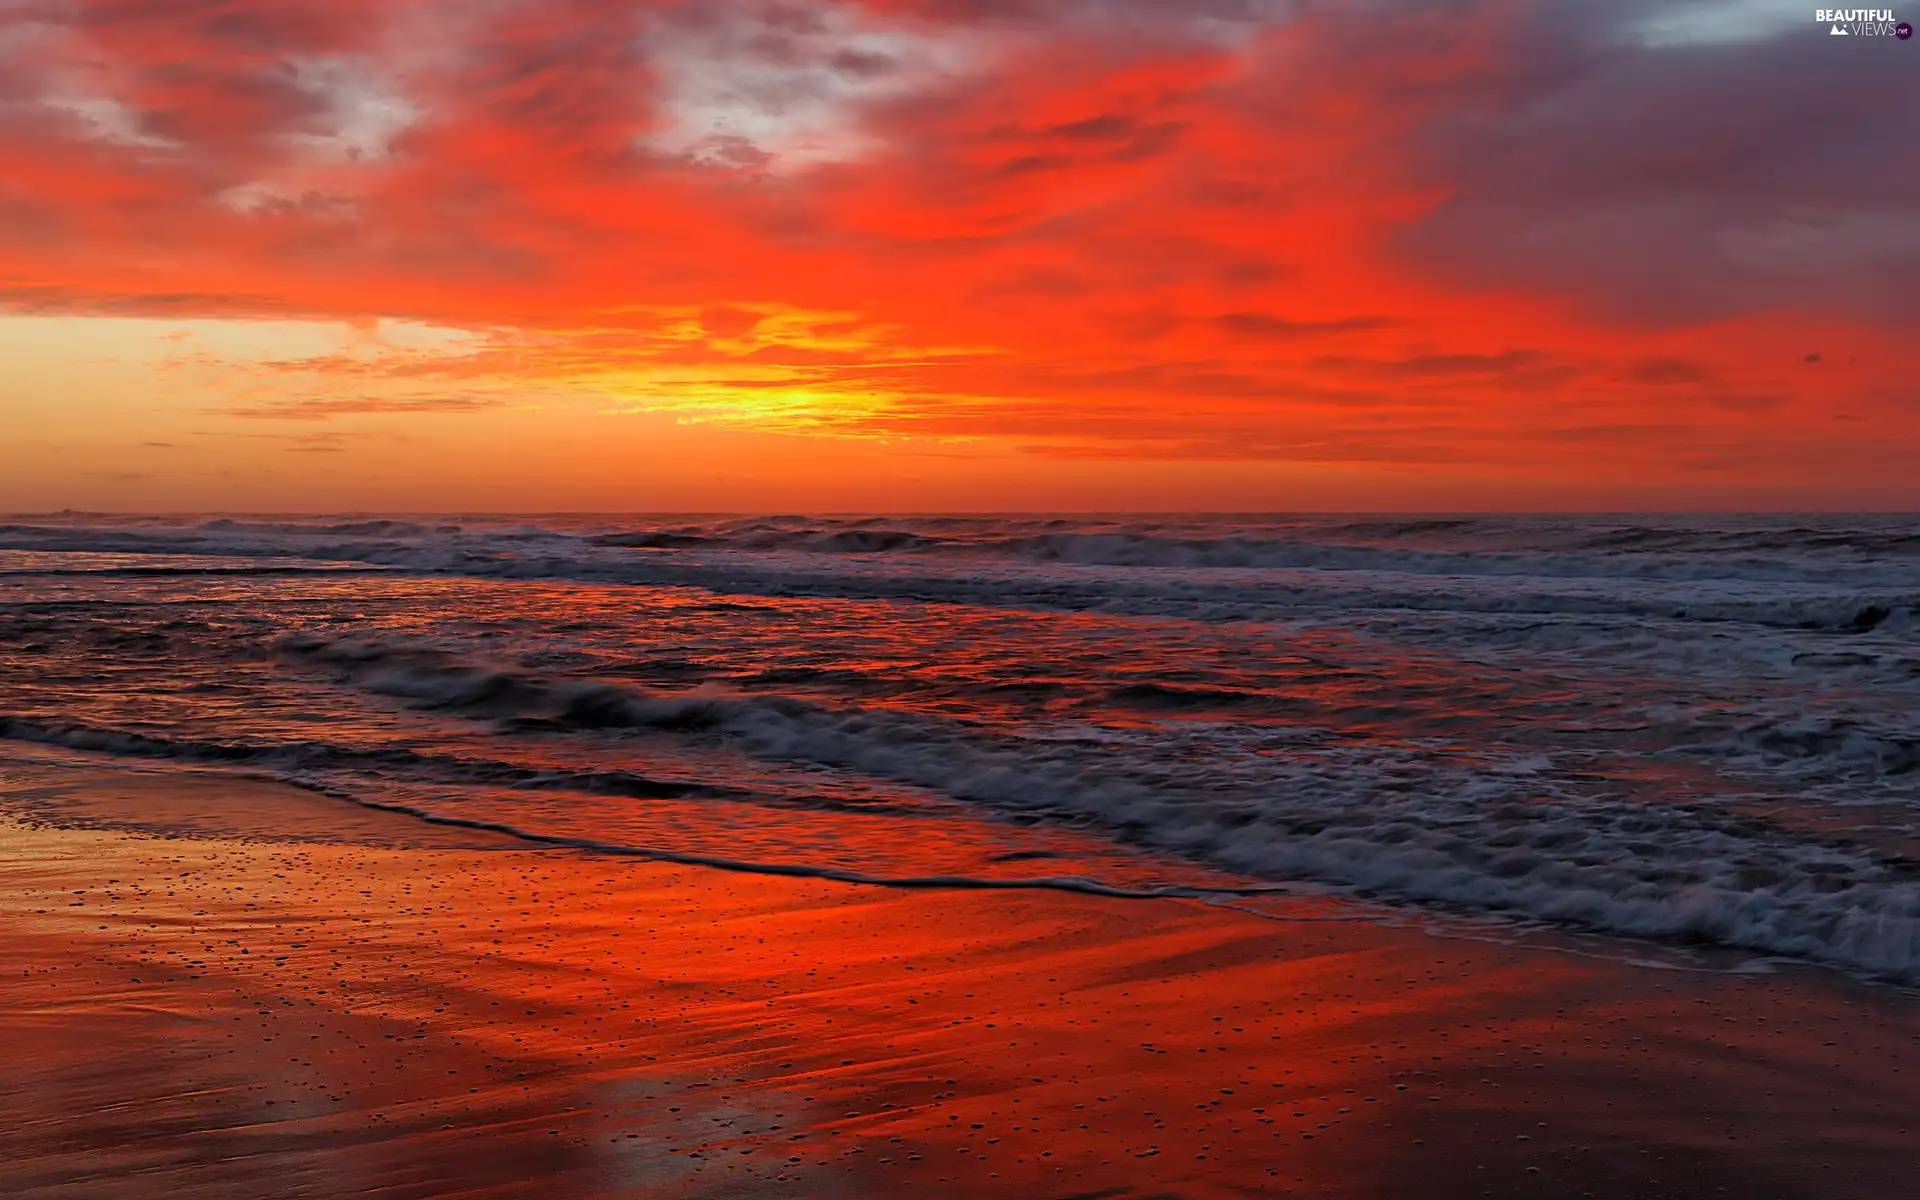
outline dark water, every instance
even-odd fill
[[[12,517],[0,534],[0,755],[87,752],[142,765],[218,764],[279,776],[358,800],[550,836],[725,860],[892,877],[942,875],[1125,887],[1310,885],[1387,901],[1797,956],[1910,983],[1920,979],[1920,525],[1916,517],[1242,518],[144,518]]]

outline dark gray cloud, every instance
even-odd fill
[[[893,6],[941,20],[971,22],[994,21],[1167,31],[1229,30],[1266,25],[1302,7],[1298,0],[906,0]]]
[[[1420,269],[1469,286],[1514,286],[1563,294],[1608,317],[1648,323],[1687,323],[1782,306],[1895,321],[1920,321],[1920,60],[1894,39],[1834,39],[1812,21],[1743,28],[1733,15],[1694,39],[1652,45],[1638,33],[1672,5],[1635,1],[1608,5],[1539,4],[1522,21],[1500,29],[1502,64],[1422,124],[1404,149],[1422,181],[1450,191],[1451,198],[1400,235],[1397,250]]]

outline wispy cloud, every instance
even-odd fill
[[[319,421],[345,416],[432,413],[468,413],[501,407],[507,402],[502,398],[465,396],[404,396],[400,397],[311,397],[270,402],[258,405],[212,410],[219,415],[256,420]]]

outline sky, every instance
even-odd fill
[[[1805,4],[1749,0],[0,0],[0,509],[334,511],[1920,509],[1920,40],[1832,33]]]

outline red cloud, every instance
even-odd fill
[[[0,47],[0,303],[24,312],[413,318],[486,332],[488,348],[350,372],[483,378],[699,407],[811,432],[997,439],[1058,455],[1282,458],[1534,471],[1549,457],[1575,474],[1734,471],[1758,480],[1800,445],[1843,474],[1851,440],[1836,415],[1880,421],[1880,445],[1916,442],[1910,332],[1920,305],[1920,177],[1906,168],[1920,76],[1793,37],[1682,46],[1635,43],[1636,3],[1607,12],[1548,4],[1338,5],[891,2],[663,3],[532,0],[479,7],[450,0],[74,0],[30,8]],[[354,394],[245,407],[245,415],[325,416],[494,404]],[[1812,350],[1847,368],[1810,373]]]

